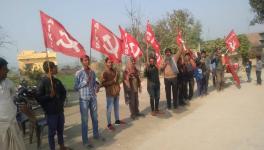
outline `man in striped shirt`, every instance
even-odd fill
[[[92,148],[94,146],[90,143],[88,143],[88,110],[90,110],[90,114],[92,122],[93,128],[93,135],[95,139],[98,139],[105,140],[99,136],[98,127],[97,103],[97,99],[96,94],[97,93],[99,89],[99,85],[96,81],[96,77],[95,73],[89,66],[89,56],[85,55],[80,60],[82,64],[83,68],[76,72],[75,77],[74,89],[79,92],[79,97],[80,103],[79,101],[80,107],[81,118],[82,128],[82,137],[83,145],[88,148]]]

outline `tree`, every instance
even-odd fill
[[[40,80],[43,73],[41,70],[33,67],[33,64],[27,64],[26,66],[25,64],[24,71],[22,71],[20,70],[22,75],[26,76],[28,79],[28,83],[31,85],[36,85],[39,80]]]
[[[255,17],[251,20],[250,24],[253,25],[257,23],[258,24],[263,24],[264,22],[264,1],[262,0],[249,0],[250,6],[252,7],[252,11],[255,13]]]
[[[168,13],[166,17],[162,19],[157,21],[156,25],[154,26],[154,30],[158,41],[160,42],[161,48],[165,49],[163,48],[169,47],[173,49],[177,48],[176,42],[177,30],[181,30],[182,32],[183,39],[186,43],[187,47],[192,49],[196,49],[198,45],[201,41],[200,37],[201,33],[201,26],[200,22],[195,20],[192,14],[187,10],[173,10],[172,13]]]
[[[248,59],[249,55],[250,43],[246,35],[242,34],[243,35],[238,35],[238,37],[240,44],[239,49],[238,47],[237,52],[242,58],[243,63]],[[217,38],[219,39],[204,42],[202,43],[201,48],[202,49],[208,52],[211,52],[217,48],[219,48],[223,50],[226,50],[225,40],[220,38]]]
[[[242,57],[243,64],[245,64],[246,60],[250,57],[249,56],[250,43],[246,35],[242,34],[244,35],[238,35],[238,38],[240,42],[240,45],[238,49],[238,52]]]
[[[9,39],[8,35],[3,32],[2,29],[3,29],[1,25],[0,28],[0,47],[3,47],[8,44],[12,44],[12,42],[7,39]]]
[[[207,52],[211,52],[218,48],[218,49],[222,49],[225,48],[225,44],[224,39],[218,38],[215,40],[213,40],[202,42],[201,47],[201,49],[207,51]]]
[[[130,0],[130,7],[127,7],[126,5],[126,12],[128,17],[130,21],[130,25],[126,28],[126,31],[132,35],[139,43],[141,49],[143,53],[143,58],[142,56],[139,60],[140,71],[141,69],[141,63],[145,61],[146,60],[144,56],[148,55],[145,50],[146,49],[146,45],[143,39],[144,39],[144,28],[142,23],[143,21],[142,17],[143,15],[141,14],[140,7],[138,7],[136,8],[133,3],[133,0]],[[127,57],[125,57],[125,62],[127,62]]]

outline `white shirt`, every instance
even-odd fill
[[[15,94],[15,90],[13,82],[8,79],[4,79],[4,80],[0,82],[0,121],[6,121],[12,118],[16,115],[16,108],[14,104],[13,99]]]

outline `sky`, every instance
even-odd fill
[[[93,18],[107,27],[120,37],[118,26],[127,27],[130,23],[126,10],[126,8],[130,7],[130,0],[98,0],[94,1],[90,0],[0,0],[0,25],[2,28],[0,32],[9,36],[9,41],[13,41],[13,45],[7,45],[4,47],[0,47],[0,57],[4,57],[9,62],[9,66],[13,67],[17,67],[18,65],[16,58],[19,52],[23,50],[32,50],[41,51],[45,50],[43,39],[43,35],[40,20],[39,11],[41,10],[61,23],[71,35],[83,45],[87,53],[89,54],[90,48],[90,33],[91,19]],[[264,32],[264,25],[249,26],[249,22],[254,16],[249,4],[249,0],[163,0],[133,0],[132,2],[134,7],[139,10],[143,21],[150,20],[150,23],[155,23],[156,21],[165,17],[167,13],[180,9],[188,9],[195,19],[201,22],[202,26],[202,39],[207,40],[214,39],[219,37],[222,38],[228,34],[233,28],[237,34],[257,32]],[[59,65],[69,65],[77,63],[78,59],[60,54],[58,52],[57,59]],[[100,54],[92,49],[93,56],[99,58]]]

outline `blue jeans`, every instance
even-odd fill
[[[62,113],[58,114],[52,115],[47,115],[48,132],[48,138],[50,150],[55,150],[55,141],[54,137],[57,132],[58,141],[58,144],[64,144],[63,134],[64,128],[64,121],[65,123],[64,114]]]
[[[88,144],[88,112],[90,109],[90,114],[92,122],[93,128],[93,135],[95,138],[99,137],[98,124],[97,106],[97,102],[96,97],[91,97],[90,99],[86,100],[80,98],[80,111],[81,115],[82,129],[82,138],[83,144]]]
[[[250,71],[246,71],[247,77],[247,81],[251,81],[251,72]]]
[[[114,97],[110,96],[106,96],[107,104],[107,119],[108,125],[111,124],[111,115],[113,104],[114,106],[114,113],[116,121],[119,120],[119,96]]]
[[[157,111],[159,110],[159,106],[160,92],[160,85],[161,84],[157,83],[148,82],[147,86],[147,90],[149,94],[150,98],[151,110],[153,111]]]
[[[198,79],[200,80],[196,80],[197,84],[197,90],[198,96],[201,96],[203,93],[203,79]]]

